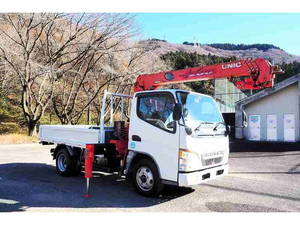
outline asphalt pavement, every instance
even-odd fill
[[[123,179],[116,176],[98,174],[92,179],[91,188],[92,198],[84,198],[85,182],[83,175],[72,177],[62,177],[57,175],[55,171],[55,163],[52,159],[49,152],[50,147],[37,144],[22,144],[18,145],[0,145],[0,212],[32,211],[37,212],[63,212],[67,211],[84,212],[114,212],[118,211],[127,212],[153,211],[166,212],[287,212],[300,212],[300,151],[270,152],[236,152],[230,153],[229,165],[230,171],[228,176],[191,188],[167,187],[160,197],[154,198],[148,198],[138,195],[130,184]]]

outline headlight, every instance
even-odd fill
[[[197,153],[189,150],[184,149],[180,149],[179,152],[179,171],[185,172],[189,171],[193,171],[194,169],[192,168],[200,166],[199,165],[199,161],[200,159]]]

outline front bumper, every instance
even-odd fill
[[[222,165],[211,168],[209,168],[199,171],[184,173],[180,173],[179,171],[178,185],[181,186],[186,186],[197,185],[219,177],[221,177],[228,174],[228,165],[226,164],[227,165]]]

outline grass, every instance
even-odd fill
[[[34,143],[38,142],[38,141],[37,137],[31,137],[26,135],[26,134],[13,133],[11,134],[4,134],[0,135],[0,144],[19,144]]]

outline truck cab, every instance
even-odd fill
[[[201,183],[224,175],[228,173],[228,160],[229,148],[228,129],[224,122],[222,115],[215,100],[209,96],[197,93],[187,91],[170,89],[168,90],[142,91],[135,94],[132,100],[132,104],[130,120],[127,165],[127,169],[135,158],[143,158],[145,163],[139,165],[139,168],[134,169],[132,178],[138,191],[143,194],[159,191],[160,184],[170,184],[180,186],[185,186],[196,185]],[[154,177],[159,175],[159,181]]]

